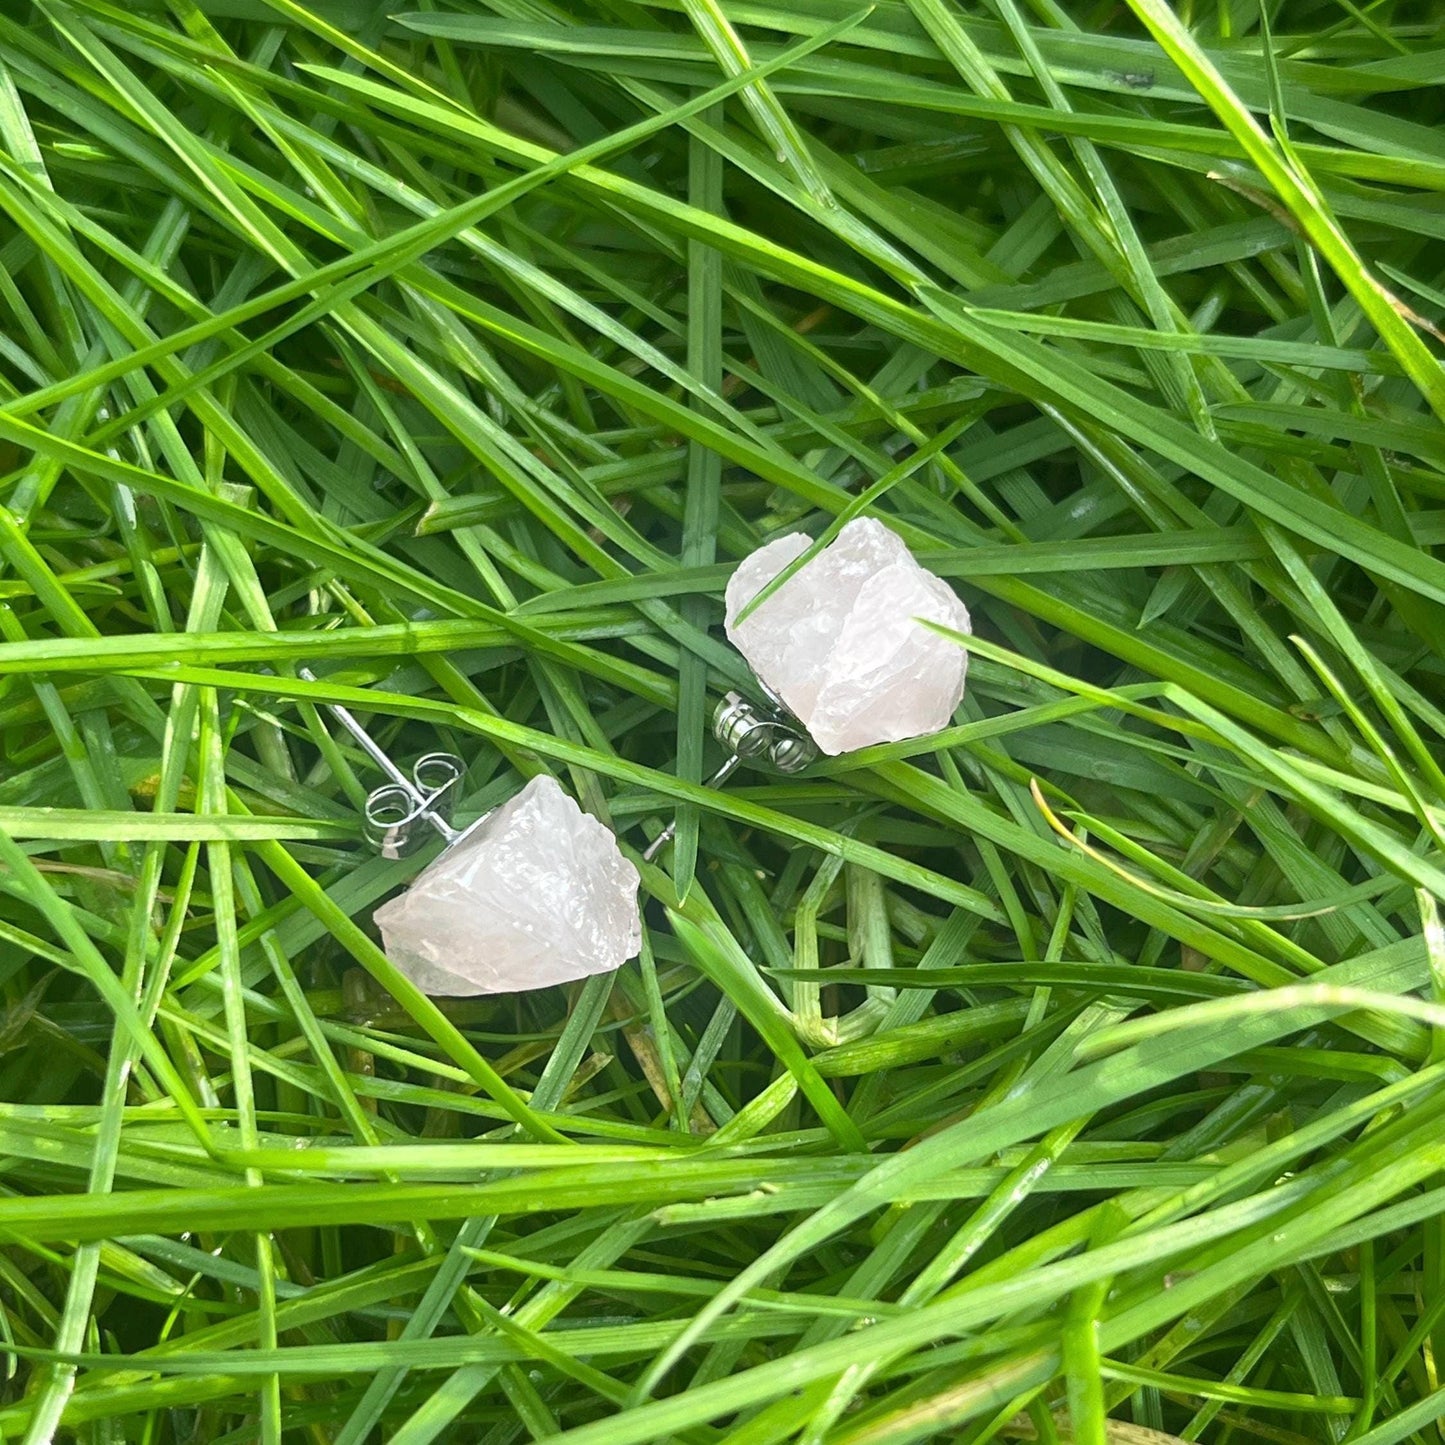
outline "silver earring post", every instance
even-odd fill
[[[347,708],[337,703],[324,705],[390,781],[367,794],[364,818],[367,839],[385,859],[398,859],[414,851],[423,839],[416,825],[424,821],[450,845],[462,835],[450,822],[464,770],[463,760],[450,753],[434,752],[419,758],[409,775],[386,754]],[[307,682],[319,681],[309,669],[298,668],[298,675]]]
[[[713,716],[713,734],[730,755],[704,786],[717,788],[746,760],[784,774],[797,773],[817,759],[818,749],[801,725],[775,696],[763,686],[771,705],[755,704],[734,691],[724,695]],[[676,835],[675,819],[648,846],[641,856],[650,863]]]

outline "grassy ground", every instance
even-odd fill
[[[365,0],[12,0],[0,8],[0,1245],[0,1437],[155,1445],[382,1441],[875,1445],[895,1441],[1438,1443],[1445,1410],[1445,772],[1445,380],[1435,322],[1445,313],[1445,159],[1436,0],[1058,4],[1053,0],[491,0],[391,15]],[[423,863],[369,857],[357,821],[375,772],[318,707],[349,702],[403,760],[443,745],[467,759],[467,818],[549,769],[635,851],[676,815],[677,846],[645,874],[642,960],[572,989],[434,1004],[397,978],[369,918]],[[978,628],[964,706],[944,734],[706,792],[712,702],[747,675],[717,626],[725,576],[762,539],[869,508],[960,590]]]

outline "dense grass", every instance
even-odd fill
[[[0,1438],[160,1445],[367,1441],[770,1442],[1439,1442],[1445,1411],[1445,652],[1444,153],[1438,4],[1371,0],[1070,5],[1020,0],[475,0],[391,15],[364,0],[14,0],[0,12],[0,1346]],[[549,768],[634,851],[676,816],[677,845],[645,871],[642,960],[574,989],[434,1004],[388,967],[369,915],[425,862],[369,858],[357,823],[371,768],[318,706],[349,703],[400,759],[448,746],[467,759],[467,818]],[[781,529],[822,529],[866,505],[957,587],[976,620],[968,696],[947,733],[707,791],[712,702],[748,676],[718,628],[721,586],[738,557]]]

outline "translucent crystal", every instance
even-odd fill
[[[737,614],[774,577],[811,545],[810,537],[794,533],[776,539],[744,558],[726,586],[726,632],[762,681],[785,702],[824,752],[835,755],[880,743],[927,735],[948,725],[963,695],[967,656],[963,648],[914,621],[922,617],[964,634],[971,631],[968,611],[949,586],[918,564],[900,538],[875,518],[859,518],[845,525],[835,540],[739,624]]]
[[[375,912],[388,958],[425,993],[449,996],[491,994],[540,988],[615,969],[640,951],[639,874],[619,850],[613,833],[579,807],[550,776],[534,778],[519,794],[478,821],[417,877],[408,890]]]

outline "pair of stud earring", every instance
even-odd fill
[[[400,858],[421,845],[429,830],[445,840],[444,852],[374,915],[388,956],[423,992],[446,997],[535,989],[615,969],[639,951],[638,869],[622,854],[612,833],[544,774],[464,831],[452,823],[465,765],[451,753],[429,753],[407,773],[388,757],[346,707],[331,706],[331,713],[388,778],[365,802],[366,836],[385,858]],[[879,743],[926,736],[947,726],[962,697],[967,661],[963,648],[925,623],[967,635],[969,613],[949,587],[918,564],[900,538],[876,519],[850,521],[820,550],[802,533],[781,537],[750,554],[735,571],[726,591],[726,634],[754,670],[759,696],[728,692],[713,713],[713,733],[727,757],[706,786],[718,787],[744,762],[783,774],[800,773],[823,752],[835,756]],[[669,824],[641,855],[649,863],[669,844],[676,827]]]

